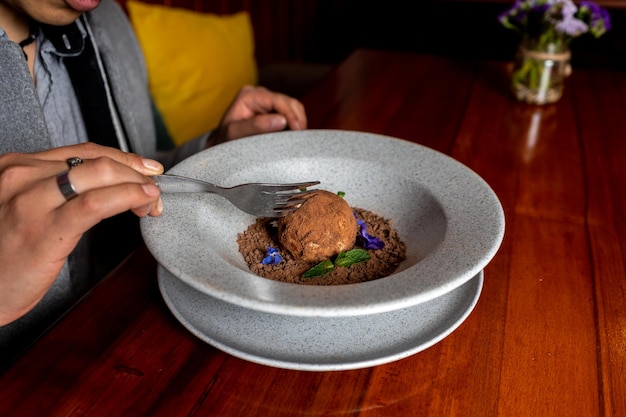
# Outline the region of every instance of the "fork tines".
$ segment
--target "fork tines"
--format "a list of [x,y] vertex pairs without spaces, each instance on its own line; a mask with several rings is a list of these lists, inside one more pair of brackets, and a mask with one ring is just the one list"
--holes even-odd
[[316,192],[316,190],[307,190],[309,191],[297,192],[299,193],[282,194],[283,199],[277,199],[274,204],[278,207],[284,208],[288,207],[297,206],[303,203],[306,199],[304,197]]
[[291,191],[301,189],[320,184],[320,181],[313,181],[309,182],[296,183],[284,184],[263,184],[265,192],[270,192]]

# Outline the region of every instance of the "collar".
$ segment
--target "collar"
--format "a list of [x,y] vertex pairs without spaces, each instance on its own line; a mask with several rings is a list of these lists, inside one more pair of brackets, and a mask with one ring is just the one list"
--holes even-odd
[[84,24],[80,18],[70,25],[62,26],[54,26],[42,24],[38,25],[40,29],[39,33],[42,51],[53,53],[61,57],[66,57],[77,56],[83,51],[87,34]]

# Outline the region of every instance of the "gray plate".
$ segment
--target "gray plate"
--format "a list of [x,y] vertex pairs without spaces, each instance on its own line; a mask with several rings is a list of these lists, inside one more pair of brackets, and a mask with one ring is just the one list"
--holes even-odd
[[288,284],[253,275],[238,251],[237,234],[243,232],[256,219],[237,209],[224,198],[209,194],[175,194],[163,196],[164,212],[160,217],[142,219],[141,225],[146,244],[159,263],[181,280],[204,294],[245,308],[273,314],[318,317],[345,317],[388,312],[409,307],[440,297],[467,282],[483,270],[499,248],[504,234],[504,215],[499,200],[487,183],[469,168],[444,154],[408,141],[370,133],[333,130],[308,130],[260,135],[219,145],[188,158],[173,168],[171,172],[227,186],[245,182],[294,182],[320,180],[320,188],[335,192],[343,191],[350,206],[367,209],[390,219],[407,246],[407,258],[390,277],[359,284],[335,286],[315,286]]
[[315,371],[331,371],[363,368],[399,360],[428,348],[452,333],[469,315],[477,303],[483,284],[483,271],[466,283],[442,296],[414,306],[389,312],[349,317],[303,317],[259,312],[222,301],[194,289],[178,279],[160,265],[158,273],[160,289],[166,303],[176,318],[193,334],[207,343],[234,356],[256,363],[282,368]]

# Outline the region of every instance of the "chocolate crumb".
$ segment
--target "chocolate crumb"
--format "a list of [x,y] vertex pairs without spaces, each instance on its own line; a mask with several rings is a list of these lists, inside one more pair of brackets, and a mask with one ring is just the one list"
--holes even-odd
[[[368,225],[367,232],[383,241],[385,245],[383,249],[375,250],[367,250],[372,259],[346,267],[337,267],[332,271],[319,277],[305,278],[301,276],[319,262],[310,262],[295,259],[288,251],[282,250],[278,240],[278,233],[275,219],[258,219],[243,232],[238,234],[237,242],[239,246],[239,250],[252,272],[262,277],[283,282],[312,285],[338,285],[364,282],[385,277],[393,273],[406,256],[406,246],[392,226],[391,221],[365,209],[353,208],[354,213]],[[276,265],[265,265],[261,263],[267,252],[268,247],[279,248],[283,261]]]

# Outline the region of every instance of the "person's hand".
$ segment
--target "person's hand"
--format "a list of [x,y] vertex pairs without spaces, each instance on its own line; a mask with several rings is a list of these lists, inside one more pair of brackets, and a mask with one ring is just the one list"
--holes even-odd
[[244,86],[222,118],[220,125],[212,134],[209,143],[214,144],[256,134],[280,131],[286,129],[297,130],[306,129],[307,123],[305,109],[301,102],[284,94],[273,92],[263,87]]
[[[83,233],[105,218],[130,210],[139,216],[159,215],[162,210],[159,188],[148,177],[162,172],[163,168],[158,162],[142,158],[137,155],[88,143],[25,154],[9,153],[0,156],[0,326],[9,323],[27,313],[42,298],[61,270],[66,259],[78,242]],[[68,178],[78,195],[68,200],[62,192],[57,180],[58,175],[69,169],[67,158],[78,157],[84,161],[69,170]]]

